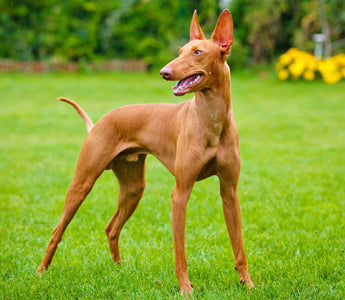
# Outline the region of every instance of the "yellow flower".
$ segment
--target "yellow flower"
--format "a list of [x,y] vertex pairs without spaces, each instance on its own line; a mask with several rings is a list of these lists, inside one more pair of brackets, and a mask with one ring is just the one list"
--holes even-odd
[[278,78],[281,80],[286,80],[289,76],[289,72],[285,69],[283,69],[279,71],[278,74]]
[[342,68],[340,71],[341,75],[342,73],[343,78],[345,78],[345,68]]
[[319,66],[318,69],[322,74],[325,73],[330,73],[335,72],[337,71],[337,67],[335,63],[329,58],[323,61],[319,62]]
[[317,69],[318,63],[318,62],[314,56],[310,56],[306,57],[306,61],[305,59],[307,69],[312,70],[310,71],[315,71]]
[[302,51],[301,51],[296,48],[291,48],[287,51],[286,55],[287,54],[294,58],[299,56],[300,55]]
[[288,68],[288,69],[292,75],[293,76],[297,78],[301,76],[305,68],[305,63],[301,60],[297,60],[297,61],[291,64]]
[[306,80],[310,81],[314,79],[315,77],[315,76],[314,72],[310,70],[306,70],[303,75],[303,78]]
[[279,64],[283,66],[287,65],[291,62],[292,58],[291,56],[286,53],[284,54],[282,54],[279,58]]
[[320,74],[323,80],[328,83],[334,83],[345,77],[345,54],[343,53],[324,59],[321,57],[316,57],[309,53],[300,50],[296,48],[290,48],[287,52],[281,55],[275,67],[278,72],[279,79],[284,80],[290,78],[293,80],[297,80],[302,77],[305,80],[311,80],[315,79],[316,74]]
[[331,72],[327,73],[323,73],[322,76],[324,82],[331,84],[333,84],[339,81],[341,78],[342,77],[340,72]]
[[345,54],[339,54],[335,56],[334,55],[333,60],[340,66],[341,66],[345,67]]

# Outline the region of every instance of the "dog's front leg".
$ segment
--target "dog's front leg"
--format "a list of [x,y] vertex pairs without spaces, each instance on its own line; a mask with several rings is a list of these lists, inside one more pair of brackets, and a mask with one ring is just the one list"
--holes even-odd
[[175,258],[175,273],[178,279],[181,292],[189,294],[193,291],[192,285],[188,277],[187,268],[187,261],[185,253],[185,230],[186,214],[187,204],[193,185],[188,188],[184,186],[176,184],[172,194],[172,223],[173,235]]
[[251,279],[248,271],[246,258],[244,250],[242,235],[241,224],[241,217],[239,200],[237,194],[237,179],[233,179],[237,177],[232,175],[231,177],[224,176],[220,176],[221,190],[221,195],[223,202],[223,209],[226,223],[232,246],[235,259],[235,267],[239,274],[240,282],[245,285],[250,289],[254,287],[253,283]]

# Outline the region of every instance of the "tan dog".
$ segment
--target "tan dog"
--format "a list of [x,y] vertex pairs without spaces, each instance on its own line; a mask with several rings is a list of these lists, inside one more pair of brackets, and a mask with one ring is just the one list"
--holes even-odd
[[219,18],[211,39],[206,40],[197,20],[195,11],[190,28],[190,42],[180,49],[180,56],[165,66],[160,73],[165,80],[179,80],[173,89],[175,96],[194,92],[195,96],[190,100],[177,104],[150,104],[126,106],[113,110],[102,117],[94,126],[89,118],[77,104],[67,99],[60,98],[74,105],[86,123],[89,132],[82,147],[73,180],[68,190],[61,218],[53,233],[44,257],[36,272],[41,273],[48,267],[65,230],[83,201],[92,188],[96,180],[105,169],[112,169],[118,179],[120,188],[117,210],[105,229],[108,239],[112,257],[115,262],[120,263],[118,243],[122,227],[135,210],[142,196],[145,185],[144,171],[146,155],[151,153],[158,158],[176,178],[176,184],[172,193],[172,220],[175,260],[175,271],[182,292],[192,293],[192,286],[187,275],[187,262],[185,254],[185,227],[187,203],[195,182],[216,174],[220,181],[220,191],[226,223],[235,256],[235,265],[242,283],[252,289],[253,285],[249,274],[242,240],[240,208],[237,192],[237,186],[240,170],[240,160],[238,134],[233,114],[230,95],[230,72],[226,60],[229,55],[233,39],[233,24],[231,14],[225,9]]

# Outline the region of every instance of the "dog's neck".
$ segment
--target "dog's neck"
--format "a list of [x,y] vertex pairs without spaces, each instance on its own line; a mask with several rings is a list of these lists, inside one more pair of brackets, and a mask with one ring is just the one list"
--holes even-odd
[[200,91],[195,92],[195,96],[194,99],[199,117],[205,126],[206,126],[216,134],[220,134],[227,120],[232,117],[232,110],[230,90],[230,71],[228,65],[225,63],[223,72],[219,72],[216,77],[215,75],[213,87],[211,88]]

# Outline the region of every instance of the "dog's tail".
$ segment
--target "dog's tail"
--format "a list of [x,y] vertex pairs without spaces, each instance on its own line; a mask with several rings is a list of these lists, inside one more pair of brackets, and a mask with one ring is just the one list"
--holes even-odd
[[86,126],[87,132],[91,132],[90,131],[94,125],[91,119],[90,118],[80,106],[75,102],[69,99],[63,97],[59,97],[58,100],[66,102],[73,106],[76,110],[83,120]]

